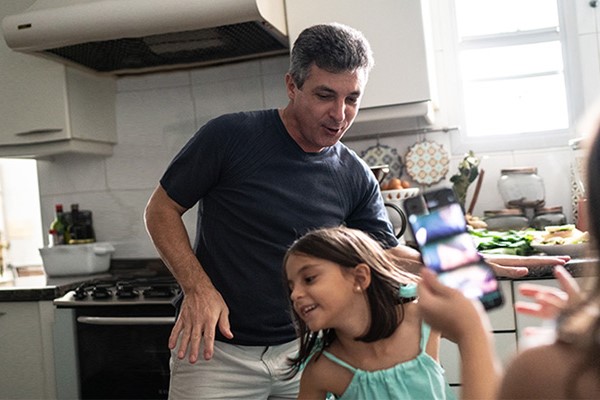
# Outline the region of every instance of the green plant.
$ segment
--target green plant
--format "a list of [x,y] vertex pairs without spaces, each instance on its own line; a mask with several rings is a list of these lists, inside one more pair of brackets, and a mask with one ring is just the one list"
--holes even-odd
[[452,176],[449,181],[453,183],[453,188],[464,210],[465,209],[465,205],[468,187],[476,179],[479,174],[479,170],[480,158],[477,157],[471,149],[465,156],[458,166],[458,173]]

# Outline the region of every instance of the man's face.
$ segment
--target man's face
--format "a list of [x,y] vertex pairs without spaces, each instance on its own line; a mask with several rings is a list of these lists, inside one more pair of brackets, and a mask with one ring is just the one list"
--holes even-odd
[[354,120],[357,114],[360,102],[367,80],[367,71],[361,70],[352,72],[332,73],[313,65],[302,88],[298,88],[294,83],[290,75],[286,75],[286,85],[289,97],[291,101],[285,112],[284,121],[290,134],[302,149],[306,152],[317,152],[338,142]]

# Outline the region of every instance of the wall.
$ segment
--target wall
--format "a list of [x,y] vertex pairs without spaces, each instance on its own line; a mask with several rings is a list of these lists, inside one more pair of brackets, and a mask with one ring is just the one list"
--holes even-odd
[[[107,158],[94,158],[79,156],[62,156],[50,161],[39,161],[38,168],[43,226],[48,226],[52,218],[54,203],[61,202],[66,205],[76,201],[81,208],[93,210],[97,240],[113,242],[116,248],[115,258],[155,258],[157,254],[146,234],[143,222],[143,211],[145,204],[170,160],[198,128],[210,118],[225,112],[284,106],[287,101],[284,89],[283,75],[287,68],[287,56],[195,70],[127,77],[118,79],[117,112],[118,143],[114,149],[114,155]],[[500,153],[480,154],[485,157],[481,166],[486,172],[481,194],[474,215],[481,215],[484,210],[503,208],[496,185],[501,168],[516,166],[536,166],[546,185],[547,206],[562,205],[571,220],[569,164],[571,155],[566,143],[564,147],[530,152],[513,151]],[[578,43],[582,54],[581,75],[585,85],[584,102],[589,105],[600,91],[600,48],[598,44],[598,11],[587,6],[587,2],[578,2],[577,15],[581,23],[578,35]],[[451,72],[445,64],[444,47],[438,30],[435,37],[440,109],[436,116],[439,124],[452,126],[454,110],[451,91],[447,86]],[[400,155],[404,156],[409,146],[425,138],[438,141],[450,152],[451,144],[448,135],[444,132],[379,139],[380,143],[396,147]],[[435,0],[433,10],[434,26],[444,26],[445,0]],[[359,153],[378,141],[374,138],[361,141],[347,141],[348,145]],[[463,155],[452,155],[447,178],[454,173]],[[193,239],[194,209],[186,214],[186,222]]]

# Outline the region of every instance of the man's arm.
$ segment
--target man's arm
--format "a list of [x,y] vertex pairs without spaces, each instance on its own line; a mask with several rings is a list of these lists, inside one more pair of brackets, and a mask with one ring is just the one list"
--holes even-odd
[[228,308],[220,294],[215,288],[196,257],[190,243],[188,234],[181,217],[187,210],[171,199],[163,188],[159,185],[152,194],[146,207],[144,216],[146,228],[153,243],[162,259],[180,285],[185,296],[181,308],[179,316],[169,338],[169,348],[174,349],[177,345],[177,339],[181,340],[178,351],[178,357],[183,360],[189,348],[189,360],[192,364],[197,361],[201,340],[204,339],[204,359],[210,359],[213,355],[215,328],[217,323],[222,334],[229,338],[233,337],[230,328],[228,317],[229,313]]

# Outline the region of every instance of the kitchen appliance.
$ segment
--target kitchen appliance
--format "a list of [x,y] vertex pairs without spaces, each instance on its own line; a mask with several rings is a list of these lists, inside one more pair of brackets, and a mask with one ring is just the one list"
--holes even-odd
[[[172,276],[150,276],[125,274],[106,279],[89,281],[54,301],[59,320],[63,320],[63,331],[74,333],[70,339],[59,338],[55,344],[60,355],[62,349],[75,348],[76,355],[69,361],[62,360],[62,364],[55,366],[62,371],[74,371],[75,376],[57,375],[57,394],[59,398],[106,399],[167,399],[169,384],[169,364],[170,352],[167,346],[169,336],[175,321],[175,310],[173,302],[181,290]],[[78,387],[77,393],[73,393],[73,385]]]
[[118,74],[214,64],[271,55],[288,53],[287,27],[283,0],[179,0],[175,1],[153,0],[38,0],[28,9],[22,13],[5,17],[1,23],[6,43],[13,50],[51,57],[72,64],[76,64],[95,71]]

